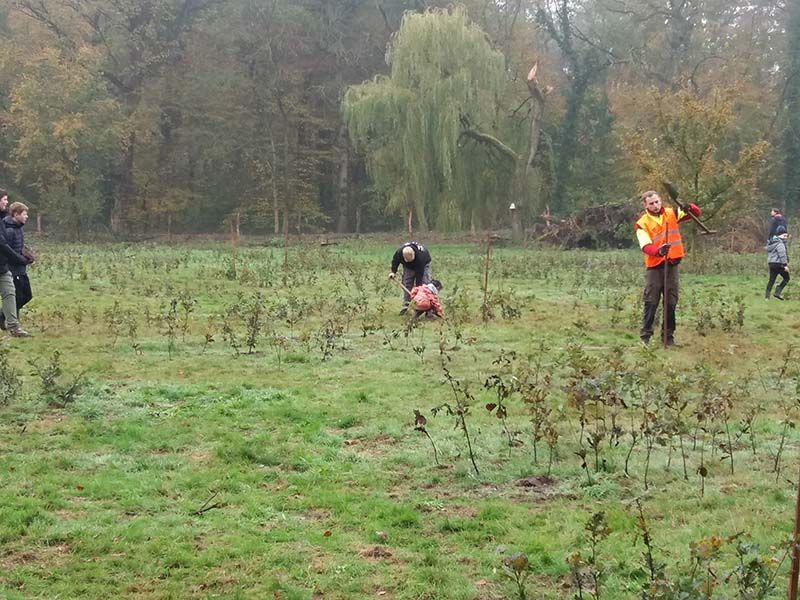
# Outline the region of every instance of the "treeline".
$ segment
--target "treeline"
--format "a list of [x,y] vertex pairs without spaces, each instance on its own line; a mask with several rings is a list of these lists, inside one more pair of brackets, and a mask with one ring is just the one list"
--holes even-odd
[[559,216],[594,204],[631,197],[635,191],[669,178],[719,222],[775,203],[792,212],[800,203],[800,5],[789,1],[671,0],[466,0],[459,6],[423,0],[12,0],[0,7],[0,181],[49,223],[75,235],[92,229],[117,232],[220,231],[234,221],[251,232],[365,231],[398,228],[464,229],[511,225],[513,202],[524,227],[543,213]]

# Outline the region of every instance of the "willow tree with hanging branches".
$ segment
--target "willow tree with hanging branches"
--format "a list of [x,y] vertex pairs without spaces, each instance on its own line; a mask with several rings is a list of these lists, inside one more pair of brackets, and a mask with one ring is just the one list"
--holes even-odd
[[[540,135],[541,127],[520,127],[506,107],[509,101],[519,103],[520,95],[508,78],[503,55],[491,48],[483,31],[469,20],[463,8],[452,8],[406,15],[387,55],[391,74],[349,88],[343,101],[343,112],[354,146],[365,155],[369,174],[377,190],[387,198],[387,211],[406,215],[409,232],[415,222],[420,228],[460,229],[493,224],[499,215],[505,214],[509,199],[519,202],[521,177],[530,177]],[[527,95],[532,107],[528,118],[540,120],[544,97],[529,76]]]

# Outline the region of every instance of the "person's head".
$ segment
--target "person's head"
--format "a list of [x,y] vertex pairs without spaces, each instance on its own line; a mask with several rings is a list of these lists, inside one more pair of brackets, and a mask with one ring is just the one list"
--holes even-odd
[[431,280],[431,282],[436,288],[438,292],[439,291],[443,288],[443,285],[441,281],[435,279]]
[[5,211],[8,205],[8,194],[6,190],[2,188],[0,188],[0,211]]
[[662,210],[662,202],[658,193],[652,190],[645,192],[642,196],[642,202],[645,209],[650,213],[656,215],[661,214]]
[[779,225],[776,229],[775,235],[780,238],[784,240],[788,239],[788,233],[786,227],[782,225]]
[[772,208],[770,211],[770,212],[771,217],[779,216],[781,213],[780,209],[776,208]]
[[9,215],[19,224],[23,225],[27,222],[28,218],[28,214],[29,208],[24,204],[20,202],[13,202],[8,209]]
[[413,247],[409,246],[405,246],[402,250],[402,254],[404,262],[413,262],[415,258],[415,251]]

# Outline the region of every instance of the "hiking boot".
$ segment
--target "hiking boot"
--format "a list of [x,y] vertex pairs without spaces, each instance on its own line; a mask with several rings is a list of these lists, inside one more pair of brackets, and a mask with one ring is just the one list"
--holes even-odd
[[0,330],[6,331],[5,330],[7,329],[6,324],[5,315],[1,310],[0,312]]
[[406,303],[401,309],[399,313],[401,316],[406,314],[409,309],[409,307]]
[[777,299],[781,300],[785,300],[781,295],[779,291],[777,291],[774,293],[774,297]]
[[20,327],[8,330],[9,335],[12,337],[32,337],[30,333]]

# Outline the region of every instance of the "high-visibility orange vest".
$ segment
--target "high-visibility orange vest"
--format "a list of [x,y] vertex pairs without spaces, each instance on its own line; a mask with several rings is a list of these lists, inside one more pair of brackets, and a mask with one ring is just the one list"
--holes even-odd
[[[655,246],[659,247],[666,243],[671,244],[666,258],[673,260],[681,258],[685,255],[676,215],[673,209],[665,206],[660,220],[646,211],[636,223],[636,227],[642,229],[647,233]],[[646,268],[656,267],[664,262],[665,257],[643,254]]]

